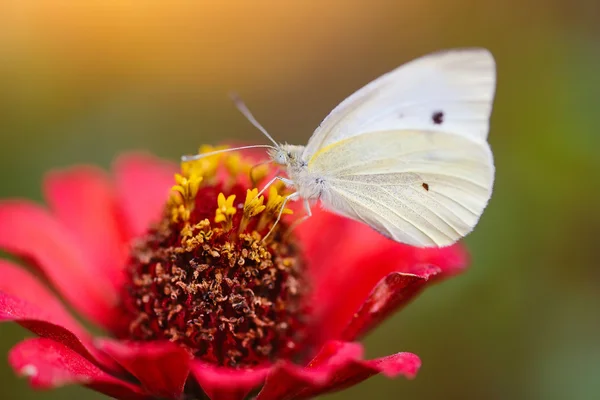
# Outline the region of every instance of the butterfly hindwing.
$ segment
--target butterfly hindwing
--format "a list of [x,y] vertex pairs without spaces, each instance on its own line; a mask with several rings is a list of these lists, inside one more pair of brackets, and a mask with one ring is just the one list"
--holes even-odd
[[453,243],[470,232],[477,223],[491,195],[493,183],[494,169],[492,155],[487,143],[472,141],[462,136],[439,132],[410,130],[376,132],[348,138],[328,147],[314,156],[308,166],[308,172],[316,176],[323,176],[326,183],[321,199],[322,205],[329,210],[364,222],[392,239],[416,246],[445,246]]

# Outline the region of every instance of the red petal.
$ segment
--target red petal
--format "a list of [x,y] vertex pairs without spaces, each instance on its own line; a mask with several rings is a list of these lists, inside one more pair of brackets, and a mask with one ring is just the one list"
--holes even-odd
[[430,277],[435,275],[441,271],[436,267],[430,267],[418,275],[401,273],[394,273],[390,274],[380,281],[370,294],[360,308],[353,316],[352,320],[343,332],[341,338],[349,341],[354,340],[358,337],[363,335],[411,300],[422,290]]
[[190,370],[191,357],[187,351],[169,342],[124,342],[105,339],[97,341],[98,347],[109,355],[140,381],[142,387],[155,396],[170,399],[178,399],[181,395]]
[[446,278],[457,274],[463,271],[469,264],[469,255],[465,248],[459,244],[455,244],[455,245],[438,249],[432,248],[413,248],[416,259],[421,260],[430,265],[438,266],[441,270],[441,273],[435,277],[436,280]]
[[84,358],[64,345],[53,340],[44,338],[35,338],[26,340],[16,345],[9,353],[9,363],[18,374],[28,377],[30,384],[37,389],[47,389],[70,384],[81,384],[112,397],[124,400],[151,400],[150,396],[146,394],[138,387],[110,375],[106,373]]
[[[392,272],[417,273],[431,266],[439,267],[441,271],[440,276],[457,273],[466,263],[464,251],[458,246],[440,249],[434,248],[422,249],[398,243],[384,237],[366,225],[322,211],[316,211],[311,219],[301,226],[298,232],[306,250],[306,257],[314,280],[313,304],[320,304],[315,310],[314,320],[323,340],[340,338],[342,331],[378,282]],[[324,240],[324,238],[336,238],[336,240]]]
[[130,235],[135,236],[142,235],[148,228],[151,223],[159,219],[170,192],[170,188],[174,183],[174,175],[177,170],[177,166],[148,154],[138,153],[123,156],[117,159],[114,166],[119,197],[119,201],[122,207],[130,229]]
[[341,390],[357,384],[379,373],[391,378],[402,375],[410,379],[414,378],[420,367],[421,363],[420,359],[415,354],[409,353],[396,353],[396,354],[368,361],[355,361],[351,362],[337,370],[325,385],[307,385],[295,395],[294,399],[302,399],[311,398],[322,394]]
[[122,268],[128,249],[125,239],[122,215],[119,215],[115,189],[107,176],[102,170],[91,167],[79,167],[68,170],[49,174],[45,181],[45,191],[47,200],[58,219],[71,231],[78,246],[85,251],[91,267],[100,273],[104,273],[118,288],[123,278]]
[[389,377],[403,375],[408,378],[414,378],[420,366],[420,360],[416,355],[409,353],[401,353],[378,359],[367,361],[362,360],[362,348],[358,343],[336,342],[329,342],[308,366],[303,368],[288,364],[283,364],[275,368],[273,372],[268,376],[264,387],[258,396],[257,400],[286,400],[306,398],[310,398],[323,393],[339,390],[356,384],[380,372]]
[[[51,317],[47,320],[60,325],[78,335],[88,335],[84,328],[79,325],[63,306],[57,298],[39,281],[32,275],[19,266],[15,265],[8,261],[0,259],[0,293],[22,300],[24,305],[26,303],[29,310],[38,310]],[[11,309],[6,307],[1,307],[0,310],[4,315],[25,315],[30,313],[24,314],[15,309]]]
[[33,276],[19,267],[4,260],[0,260],[0,306],[0,321],[15,321],[40,336],[53,339],[64,344],[92,362],[118,369],[114,362],[96,349],[92,344],[90,335],[68,312],[53,294]]
[[234,369],[218,367],[213,365],[204,363],[196,360],[192,365],[192,373],[208,397],[212,400],[243,400],[251,390],[259,386],[265,380],[270,368],[245,369]]
[[109,280],[104,276],[93,270],[68,231],[43,209],[37,205],[24,201],[5,201],[0,203],[0,249],[21,255],[34,260],[36,265],[42,270],[58,291],[84,315],[105,326],[113,326],[116,320],[115,315],[118,298],[117,293]]

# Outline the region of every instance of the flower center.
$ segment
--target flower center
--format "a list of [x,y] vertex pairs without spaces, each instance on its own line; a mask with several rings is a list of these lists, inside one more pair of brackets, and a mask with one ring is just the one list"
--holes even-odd
[[[258,365],[279,358],[289,359],[296,356],[303,340],[304,296],[308,288],[303,273],[303,263],[288,224],[280,221],[267,238],[263,239],[274,224],[284,199],[273,185],[266,204],[256,189],[247,189],[251,166],[237,154],[230,153],[224,157],[212,156],[182,165],[182,173],[177,175],[173,193],[166,207],[163,220],[134,243],[127,268],[128,278],[123,299],[124,306],[130,317],[130,338],[137,340],[169,340],[184,346],[196,357],[211,363],[233,367]],[[255,182],[265,177],[268,170],[252,170]],[[282,213],[292,213],[286,209]]]

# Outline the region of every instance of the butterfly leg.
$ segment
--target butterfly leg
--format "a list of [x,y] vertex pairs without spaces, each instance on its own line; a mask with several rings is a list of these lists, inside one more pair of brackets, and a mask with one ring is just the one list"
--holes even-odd
[[306,214],[302,217],[298,219],[291,225],[286,234],[287,235],[291,234],[292,231],[299,225],[311,217],[312,217],[312,213],[310,203],[307,199],[303,199],[303,203]]
[[298,192],[294,192],[286,197],[283,201],[279,212],[277,218],[275,222],[267,234],[263,237],[263,241],[272,233],[275,227],[279,222],[280,220],[286,205],[288,201],[292,200],[293,201],[297,200],[300,196]]
[[257,195],[257,197],[261,195],[262,193],[276,181],[278,180],[282,182],[287,186],[293,186],[294,182],[291,180],[283,177],[277,176],[273,178],[260,190],[260,191]]

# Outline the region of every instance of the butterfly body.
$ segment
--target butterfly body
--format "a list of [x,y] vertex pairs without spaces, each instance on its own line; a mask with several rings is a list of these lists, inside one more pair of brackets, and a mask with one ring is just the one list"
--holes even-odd
[[277,164],[286,167],[286,174],[290,181],[296,190],[298,197],[311,201],[320,200],[324,192],[328,193],[326,185],[327,179],[327,175],[319,171],[311,171],[308,161],[303,158],[304,146],[282,144],[279,149],[270,152],[272,161]]

